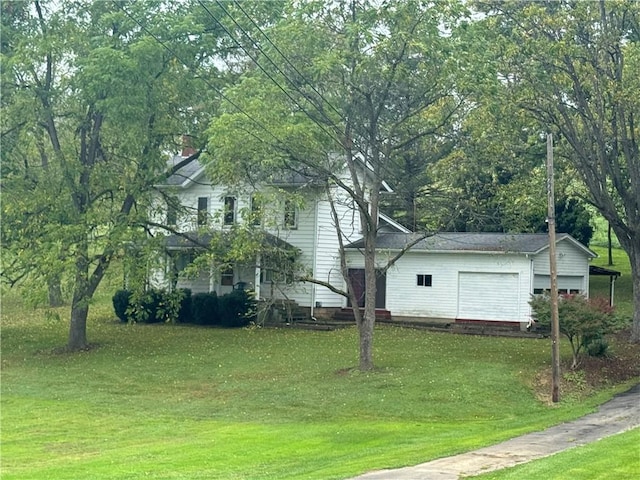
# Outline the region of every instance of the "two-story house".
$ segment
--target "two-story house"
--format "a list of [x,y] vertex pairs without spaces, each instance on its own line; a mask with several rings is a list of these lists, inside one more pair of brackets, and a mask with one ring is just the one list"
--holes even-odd
[[[180,215],[171,207],[164,208],[165,222],[184,235],[171,235],[166,238],[166,256],[152,275],[155,286],[189,288],[195,293],[214,291],[222,295],[236,288],[250,288],[261,299],[285,299],[305,308],[312,317],[317,311],[325,315],[349,306],[347,298],[322,285],[310,282],[293,282],[283,277],[281,265],[275,265],[267,253],[275,247],[281,251],[289,251],[306,270],[308,276],[346,291],[345,281],[341,273],[338,230],[342,233],[349,274],[356,296],[362,300],[364,280],[364,262],[362,253],[360,219],[349,197],[337,190],[331,194],[339,223],[337,228],[325,188],[300,175],[290,175],[255,188],[236,191],[209,181],[201,164],[194,160],[174,174],[159,190],[177,197],[181,206]],[[377,284],[376,307],[390,312],[393,319],[425,320],[449,322],[503,322],[525,327],[531,320],[530,296],[550,288],[549,242],[547,234],[469,233],[440,233],[426,237],[417,243],[389,268],[385,264],[418,235],[381,213],[377,247],[377,260],[381,268]],[[186,276],[181,273],[194,257],[193,253],[209,242],[215,232],[231,231],[248,222],[261,227],[264,256],[258,249],[251,259],[217,265],[212,262],[200,266],[195,275]],[[567,234],[557,234],[558,287],[561,292],[589,294],[589,262],[596,254]],[[180,162],[185,158],[177,155],[171,162]],[[295,192],[294,196],[277,194],[284,191]]]
[[[299,174],[288,174],[257,188],[246,187],[236,192],[222,185],[214,185],[206,176],[204,167],[197,161],[193,161],[179,170],[163,184],[157,186],[165,195],[177,197],[181,207],[177,209],[172,207],[170,202],[158,209],[164,213],[163,222],[184,235],[171,235],[166,238],[166,255],[159,267],[154,270],[152,280],[154,286],[164,288],[189,288],[193,293],[214,291],[220,295],[230,292],[233,288],[248,288],[255,291],[257,298],[290,300],[307,309],[312,317],[316,308],[339,309],[346,305],[346,298],[324,286],[309,282],[291,282],[283,278],[282,271],[271,264],[268,254],[275,244],[282,249],[289,249],[306,271],[306,275],[343,289],[344,282],[340,267],[338,233],[325,185],[320,185]],[[218,266],[210,264],[188,275],[181,275],[196,253],[209,243],[214,232],[232,232],[244,223],[251,223],[254,228],[259,227],[266,243],[264,256],[258,252],[251,260]],[[340,223],[339,228],[345,245],[361,239],[360,219],[349,197],[337,189],[331,196]],[[409,233],[408,229],[383,214],[379,214],[380,230],[386,232]],[[181,162],[185,157],[178,155],[171,160],[171,165]],[[285,190],[291,195],[278,195]]]

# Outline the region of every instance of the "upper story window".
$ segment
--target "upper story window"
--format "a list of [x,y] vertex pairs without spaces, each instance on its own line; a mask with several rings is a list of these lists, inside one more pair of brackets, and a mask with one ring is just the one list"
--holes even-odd
[[431,287],[432,285],[432,275],[430,274],[418,274],[417,277],[417,286]]
[[224,225],[231,225],[235,223],[235,213],[236,201],[235,197],[228,196],[224,198],[224,202],[223,221]]
[[208,197],[198,197],[197,218],[197,222],[198,226],[203,226],[207,225],[208,217]]
[[167,205],[166,220],[166,225],[171,226],[175,226],[177,223],[177,210],[175,206],[170,203]]
[[255,195],[251,197],[251,223],[254,225],[261,225],[262,221],[262,203],[260,199]]
[[286,200],[284,206],[284,224],[285,228],[292,229],[297,229],[298,225],[298,211],[297,207],[294,202],[290,201],[291,200]]

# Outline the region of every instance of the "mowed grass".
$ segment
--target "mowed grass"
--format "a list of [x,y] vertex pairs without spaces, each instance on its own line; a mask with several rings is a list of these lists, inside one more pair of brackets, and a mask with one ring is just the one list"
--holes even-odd
[[[581,416],[629,385],[611,386],[586,399],[567,398],[554,407],[538,401],[530,386],[535,373],[550,366],[550,341],[544,340],[479,337],[437,333],[383,326],[375,331],[375,372],[361,373],[351,368],[357,364],[357,332],[354,328],[325,332],[284,329],[249,329],[231,330],[168,325],[120,325],[115,319],[107,292],[91,308],[88,335],[95,349],[75,354],[56,354],[53,348],[65,345],[68,310],[27,309],[11,294],[3,295],[2,328],[2,479],[315,479],[342,479],[370,470],[414,464],[478,448]],[[568,346],[563,344],[563,357],[569,358]]]
[[640,427],[627,432],[612,436],[591,444],[564,451],[552,456],[514,467],[482,475],[471,477],[477,480],[520,480],[524,479],[587,480],[628,480],[640,478]]

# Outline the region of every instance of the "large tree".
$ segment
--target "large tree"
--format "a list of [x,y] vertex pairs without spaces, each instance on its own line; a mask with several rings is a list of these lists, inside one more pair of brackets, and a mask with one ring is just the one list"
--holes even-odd
[[[381,191],[385,180],[419,142],[438,133],[448,124],[461,100],[454,95],[452,64],[453,39],[448,31],[459,13],[457,2],[437,1],[403,1],[373,2],[353,1],[292,3],[290,10],[277,25],[238,38],[238,44],[246,44],[256,66],[237,86],[226,92],[229,102],[210,130],[210,172],[228,183],[249,178],[265,179],[275,171],[294,171],[324,182],[329,196],[335,203],[347,201],[358,213],[364,239],[365,305],[361,314],[351,288],[344,292],[341,285],[324,285],[351,298],[359,333],[359,365],[362,370],[373,369],[373,332],[375,320],[376,246]],[[350,283],[344,251],[341,247],[341,268],[345,284]],[[343,243],[348,234],[338,229],[339,223],[335,217],[338,238]],[[236,1],[237,10],[229,12],[234,19],[243,13]]]
[[[2,158],[4,278],[18,279],[26,269],[39,279],[68,273],[72,292],[68,350],[85,349],[88,345],[86,327],[90,301],[113,259],[126,252],[124,246],[144,242],[153,203],[153,188],[167,172],[167,151],[175,151],[182,134],[196,134],[207,118],[206,95],[215,79],[209,72],[216,72],[211,58],[216,49],[215,35],[182,5],[160,2],[137,4],[110,2],[25,2],[2,2],[2,87],[3,93]],[[206,56],[202,54],[206,37],[212,39]],[[197,62],[210,68],[206,71],[198,68]]]
[[487,62],[495,66],[497,76],[509,89],[509,101],[526,111],[544,127],[559,137],[557,153],[571,161],[589,191],[587,198],[608,221],[630,259],[634,294],[633,341],[640,341],[640,157],[638,144],[640,108],[640,3],[627,1],[574,2],[556,0],[535,2],[505,1],[480,1],[475,4],[485,15],[481,22],[493,60],[487,58]]

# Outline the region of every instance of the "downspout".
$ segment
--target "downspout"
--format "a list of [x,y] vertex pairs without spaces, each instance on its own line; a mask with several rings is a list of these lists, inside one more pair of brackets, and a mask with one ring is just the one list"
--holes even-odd
[[[312,277],[315,278],[317,271],[317,252],[319,233],[319,200],[316,198],[314,201],[314,235],[312,255],[313,260],[312,265]],[[312,319],[315,320],[314,309],[315,309],[316,289],[316,284],[312,282],[311,287],[311,297],[310,314]]]
[[611,275],[610,278],[609,298],[610,300],[609,302],[611,307],[615,306],[614,305],[615,284],[615,281],[617,277],[616,275]]
[[[528,258],[530,262],[529,286],[529,300],[534,292],[534,279],[535,275],[534,270],[534,259],[528,254],[526,254],[526,258]],[[528,318],[529,318],[527,326],[527,331],[531,328],[533,323],[532,310],[531,304],[528,299],[527,303],[528,307]]]

